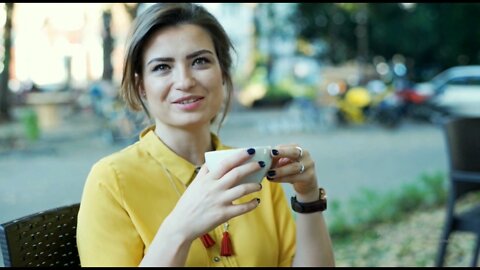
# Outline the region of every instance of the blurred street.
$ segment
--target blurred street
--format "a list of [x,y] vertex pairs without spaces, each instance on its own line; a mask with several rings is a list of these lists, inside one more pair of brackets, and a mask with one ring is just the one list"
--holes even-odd
[[[274,145],[286,143],[298,143],[312,154],[315,160],[319,184],[327,189],[329,200],[346,201],[364,188],[376,191],[384,191],[393,189],[404,183],[418,180],[419,175],[426,172],[446,171],[446,157],[441,130],[430,124],[421,124],[406,122],[396,130],[386,130],[378,126],[368,125],[345,128],[325,128],[309,132],[281,129],[281,123],[288,122],[288,117],[283,110],[258,110],[254,111],[235,111],[230,114],[220,134],[226,144],[241,147],[257,145]],[[102,135],[100,120],[89,113],[71,115],[55,132],[44,133],[37,142],[21,145],[13,150],[1,150],[0,155],[0,181],[2,185],[0,192],[0,223],[42,210],[78,202],[81,196],[83,185],[91,166],[102,157],[124,147],[127,142],[114,145],[108,143]],[[284,185],[288,198],[293,192],[289,185]],[[0,132],[6,132],[3,126]]]
[[[285,120],[285,112],[280,110],[235,111],[230,114],[219,134],[226,144],[241,147],[257,145],[274,145],[286,143],[298,143],[312,154],[315,160],[319,184],[326,188],[330,200],[347,200],[362,188],[383,191],[394,189],[403,183],[416,181],[422,173],[446,171],[446,155],[441,130],[433,125],[406,122],[396,130],[386,130],[378,126],[368,125],[345,128],[331,128],[308,132],[278,130],[264,131],[269,124]],[[79,201],[85,179],[92,165],[103,156],[123,148],[127,143],[113,145],[108,143],[102,135],[100,121],[89,113],[71,115],[54,133],[44,133],[37,142],[24,145],[13,150],[1,150],[0,155],[0,176],[2,187],[0,191],[0,222],[42,210]],[[291,189],[286,184],[287,197],[291,195]]]

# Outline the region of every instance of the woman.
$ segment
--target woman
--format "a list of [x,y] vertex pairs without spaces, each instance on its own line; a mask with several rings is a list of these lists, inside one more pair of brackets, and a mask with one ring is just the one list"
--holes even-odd
[[[334,262],[330,238],[318,204],[320,196],[313,161],[308,152],[297,145],[279,145],[272,150],[273,164],[268,174],[269,181],[236,185],[245,176],[260,169],[265,163],[247,162],[254,153],[253,148],[224,161],[220,169],[209,171],[204,164],[204,152],[227,148],[211,130],[212,124],[217,118],[221,124],[228,108],[232,90],[230,49],[232,45],[224,30],[214,17],[203,8],[193,4],[155,4],[139,16],[134,23],[126,52],[121,92],[128,105],[135,110],[143,109],[156,123],[142,131],[138,142],[97,162],[92,168],[85,185],[78,217],[77,242],[82,266],[333,266]],[[295,224],[279,182],[292,182],[296,195],[295,205],[313,203],[313,213],[298,213]]]

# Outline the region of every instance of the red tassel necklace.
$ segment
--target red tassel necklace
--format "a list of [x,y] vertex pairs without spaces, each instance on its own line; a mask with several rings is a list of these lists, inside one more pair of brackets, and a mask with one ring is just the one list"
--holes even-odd
[[233,254],[233,249],[231,241],[228,230],[229,225],[228,222],[226,223],[224,223],[224,229],[221,246],[221,251],[220,255],[223,256],[232,256]]
[[206,248],[209,248],[215,244],[215,242],[212,238],[208,233],[205,234],[200,237],[200,238],[203,244]]
[[[224,230],[222,238],[221,247],[221,251],[220,255],[223,256],[232,256],[233,254],[233,249],[230,237],[228,230],[229,226],[228,222],[224,222]],[[210,233],[206,233],[200,237],[200,239],[203,244],[207,249],[215,245],[215,240],[208,234]],[[176,185],[174,184],[169,170],[164,167],[162,163],[161,165],[163,168],[167,173],[170,182],[180,199],[181,195],[181,194]],[[182,182],[183,185],[186,190],[187,186]],[[199,172],[196,169],[195,173]]]

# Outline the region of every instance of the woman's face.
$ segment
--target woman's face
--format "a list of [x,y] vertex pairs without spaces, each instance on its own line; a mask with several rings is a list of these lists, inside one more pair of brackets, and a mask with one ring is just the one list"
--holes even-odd
[[224,97],[222,73],[210,35],[201,27],[190,24],[186,24],[165,28],[153,33],[152,37],[146,44],[143,56],[143,67],[142,90],[146,95],[148,108],[155,119],[157,126],[161,125],[186,129],[203,127],[210,124],[210,122],[220,110]]

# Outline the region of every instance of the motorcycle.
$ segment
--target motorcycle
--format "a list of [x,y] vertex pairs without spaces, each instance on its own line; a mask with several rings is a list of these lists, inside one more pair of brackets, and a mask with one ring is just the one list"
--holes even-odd
[[346,90],[346,92],[335,95],[336,117],[337,123],[341,125],[352,124],[364,124],[367,120],[367,112],[371,103],[372,98],[369,92],[366,88],[362,87],[354,87]]

